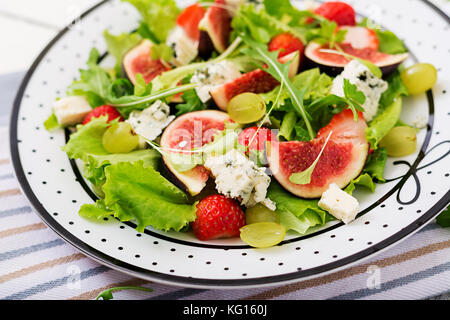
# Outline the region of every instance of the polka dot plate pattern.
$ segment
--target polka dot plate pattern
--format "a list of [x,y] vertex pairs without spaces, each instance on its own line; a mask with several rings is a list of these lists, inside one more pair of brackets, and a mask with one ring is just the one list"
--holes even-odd
[[361,204],[361,211],[356,220],[348,226],[335,222],[302,236],[291,234],[278,246],[267,249],[251,249],[238,239],[199,242],[191,233],[164,233],[148,228],[145,233],[137,233],[132,223],[122,223],[110,217],[98,223],[82,219],[77,213],[82,204],[94,202],[92,193],[83,178],[76,162],[71,162],[61,148],[65,143],[67,133],[63,131],[47,132],[42,124],[50,114],[53,101],[64,94],[67,87],[78,75],[78,69],[83,67],[92,46],[96,46],[101,53],[107,50],[101,34],[105,28],[114,34],[133,31],[138,26],[139,16],[133,7],[119,1],[113,0],[99,3],[62,31],[43,51],[28,72],[17,95],[11,120],[11,152],[15,170],[23,191],[43,220],[65,240],[92,258],[108,266],[135,276],[153,281],[187,287],[208,288],[227,288],[265,286],[299,281],[322,275],[361,261],[403,240],[432,220],[448,204],[450,197],[450,126],[450,93],[450,42],[441,40],[450,38],[449,18],[430,3],[417,0],[405,0],[349,1],[361,16],[368,16],[399,35],[412,52],[407,64],[417,61],[433,63],[438,70],[439,80],[437,85],[426,94],[405,99],[402,120],[412,124],[419,116],[428,118],[428,127],[418,134],[419,148],[415,154],[401,159],[389,159],[385,175],[388,183],[378,186],[374,194],[359,190],[356,194]]

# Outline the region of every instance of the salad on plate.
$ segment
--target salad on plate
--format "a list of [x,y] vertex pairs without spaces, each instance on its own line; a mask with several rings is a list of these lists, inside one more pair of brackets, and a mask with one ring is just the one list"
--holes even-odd
[[82,163],[83,173],[98,197],[96,203],[84,204],[78,213],[83,217],[100,221],[109,216],[136,223],[139,233],[149,227],[163,231],[190,232],[201,241],[237,237],[252,247],[261,248],[275,246],[284,240],[287,232],[302,234],[336,219],[350,225],[360,211],[359,200],[352,194],[357,187],[374,193],[377,185],[384,182],[384,170],[388,157],[402,157],[415,153],[417,146],[417,132],[427,126],[427,119],[419,118],[412,124],[403,123],[400,118],[403,96],[423,93],[435,85],[437,71],[431,64],[419,63],[407,68],[402,65],[408,58],[408,50],[396,35],[367,19],[357,20],[354,8],[343,2],[308,3],[302,10],[295,7],[287,0],[231,0],[199,1],[181,10],[173,0],[123,0],[134,6],[142,17],[136,31],[115,35],[104,31],[108,52],[102,56],[94,47],[78,79],[69,86],[66,95],[55,102],[52,114],[45,123],[47,130],[70,129],[72,134],[63,149],[69,157]]

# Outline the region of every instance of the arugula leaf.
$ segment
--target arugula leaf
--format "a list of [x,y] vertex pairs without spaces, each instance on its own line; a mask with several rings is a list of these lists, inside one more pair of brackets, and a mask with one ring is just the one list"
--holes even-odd
[[175,1],[173,0],[121,0],[132,4],[137,9],[141,16],[143,21],[154,36],[158,39],[160,43],[164,43],[168,35],[169,31],[175,27],[176,19],[180,12]]
[[437,217],[436,221],[441,227],[446,228],[450,227],[450,207],[445,210]]
[[138,45],[141,39],[139,35],[135,33],[123,33],[119,35],[115,36],[111,34],[106,29],[103,34],[105,40],[107,45],[107,49],[110,54],[116,59],[116,67],[115,65],[116,74],[120,74],[121,70],[121,66],[123,58],[128,51]]
[[329,221],[335,220],[334,218],[318,206],[318,200],[303,199],[295,196],[286,191],[280,184],[275,181],[273,181],[269,187],[267,195],[268,198],[277,204],[277,208],[276,212],[280,214],[280,223],[288,230],[293,230],[301,234],[305,234],[311,227],[323,225]]
[[195,111],[198,111],[207,109],[207,107],[200,99],[197,94],[195,90],[187,90],[182,96],[183,101],[184,99],[184,103],[176,105],[176,108],[178,111],[175,116],[179,116],[183,114]]
[[115,292],[127,290],[137,290],[142,291],[153,292],[153,290],[145,287],[129,286],[125,286],[121,287],[117,287],[111,288],[101,292],[96,298],[95,300],[101,300],[99,299],[108,300],[112,300],[113,298],[113,292]]
[[306,185],[311,183],[311,178],[315,168],[319,161],[330,139],[333,132],[331,131],[320,152],[316,159],[310,167],[303,171],[298,173],[293,173],[289,178],[290,182],[300,185]]
[[356,123],[358,120],[358,116],[357,111],[365,111],[362,107],[366,99],[365,94],[360,91],[358,91],[358,89],[356,85],[350,83],[349,79],[344,79],[344,92],[345,98],[349,104],[349,108],[352,109],[354,115],[355,121]]
[[138,73],[137,75],[136,73],[136,82],[134,88],[134,95],[137,96],[146,96],[151,94],[152,90],[152,85],[151,83],[147,84],[142,74]]
[[322,45],[328,45],[330,49],[335,48],[336,43],[340,43],[344,41],[346,36],[347,30],[343,29],[336,31],[338,26],[337,26],[336,22],[325,19],[320,22],[320,28],[309,30],[307,34],[307,42],[312,41],[316,42]]
[[44,126],[47,131],[51,131],[56,129],[60,127],[60,126],[56,117],[54,113],[54,111],[49,118],[44,122]]
[[290,63],[283,64],[278,61],[278,52],[269,52],[266,46],[260,43],[254,41],[242,34],[243,41],[247,43],[249,47],[243,50],[245,53],[253,57],[262,61],[267,64],[267,68],[262,69],[271,75],[281,83],[282,83],[290,98],[295,111],[302,117],[305,122],[306,127],[310,136],[310,139],[314,139],[315,135],[309,120],[309,116],[304,107],[303,102],[303,98],[306,92],[305,88],[299,90],[299,89],[294,86],[289,78],[289,71]]
[[[247,5],[242,5],[239,9],[232,21],[233,36],[235,37],[243,34],[262,44],[267,44],[274,36],[283,32],[287,32],[300,39],[304,43],[306,43],[306,37],[307,27],[299,25],[293,26],[290,25],[278,17],[271,15],[265,10],[258,10],[254,4],[249,4]],[[299,20],[293,16],[295,11],[290,11],[291,16],[290,20],[294,21]],[[271,8],[276,7],[276,3],[274,6],[269,5]]]

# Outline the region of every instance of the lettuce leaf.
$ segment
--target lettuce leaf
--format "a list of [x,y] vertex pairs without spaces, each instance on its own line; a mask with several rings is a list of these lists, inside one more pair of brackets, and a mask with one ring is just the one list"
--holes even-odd
[[108,166],[105,170],[106,176],[106,182],[102,188],[105,194],[105,198],[104,202],[107,208],[115,213],[113,215],[122,221],[136,220],[137,224],[137,230],[142,233],[147,226],[151,226],[157,229],[166,231],[171,230],[178,231],[185,227],[196,219],[196,205],[188,204],[188,196],[160,175],[157,171],[150,167],[145,167],[143,162],[136,162],[134,163],[119,163],[115,165]]
[[159,163],[160,155],[156,150],[151,149],[139,150],[124,154],[110,154],[103,146],[102,139],[105,131],[111,125],[107,121],[107,117],[101,117],[93,120],[84,126],[80,125],[76,133],[72,134],[67,144],[63,147],[63,151],[65,151],[71,159],[82,159],[85,163],[85,167],[84,174],[87,179],[95,185],[101,185],[106,180],[104,169],[109,165],[113,165],[122,162],[133,162],[142,161],[146,167],[150,166],[156,168]]
[[393,103],[396,98],[400,96],[408,96],[409,94],[408,90],[401,79],[400,72],[397,70],[386,79],[388,83],[388,89],[382,94],[380,98],[379,105],[378,114],[385,110],[389,106]]
[[391,54],[397,54],[406,53],[408,50],[400,39],[392,32],[388,30],[383,30],[380,26],[376,24],[368,18],[364,18],[358,25],[366,27],[372,29],[376,32],[379,43],[379,51],[384,53]]
[[387,159],[387,152],[385,148],[381,148],[376,150],[369,156],[361,175],[357,178],[353,180],[345,190],[347,193],[352,194],[357,186],[362,186],[368,188],[371,192],[375,192],[376,188],[376,183],[385,183],[384,172]]
[[123,58],[128,51],[133,48],[139,43],[141,39],[139,35],[135,33],[123,33],[117,36],[113,35],[106,29],[103,34],[105,40],[107,45],[107,49],[110,54],[116,59],[116,64],[115,68],[116,70],[116,74],[120,74],[121,70],[121,66]]
[[180,12],[175,1],[173,0],[121,0],[132,4],[137,9],[141,16],[142,20],[150,31],[159,41],[161,43],[165,42],[170,30],[174,28],[176,23],[176,19]]
[[280,223],[288,230],[293,230],[301,234],[306,233],[311,227],[323,225],[329,221],[334,220],[334,218],[318,206],[318,200],[310,200],[297,197],[284,190],[279,183],[273,181],[269,187],[267,197],[276,203],[277,207],[277,212],[280,216]]
[[47,131],[51,131],[56,129],[60,127],[60,126],[56,117],[54,113],[52,113],[50,117],[44,122],[44,126]]
[[362,174],[357,178],[351,181],[349,185],[346,187],[345,191],[351,195],[358,185],[363,186],[367,188],[372,192],[375,192],[376,186],[372,178],[368,173],[363,173],[365,174]]
[[366,130],[366,139],[370,144],[372,149],[375,150],[378,148],[378,144],[389,132],[396,124],[399,120],[402,109],[402,98],[398,97],[397,99],[372,121],[369,126]]
[[121,221],[127,221],[134,220],[137,224],[136,231],[143,232],[146,227],[151,226],[157,229],[165,231],[172,230],[179,231],[196,219],[196,204],[190,204],[187,195],[172,184],[151,167],[146,167],[143,161],[132,163],[123,162],[109,166],[105,169],[106,181],[102,188],[106,199],[98,201],[94,204],[85,204],[78,213],[85,218],[99,220],[107,216],[113,215]]

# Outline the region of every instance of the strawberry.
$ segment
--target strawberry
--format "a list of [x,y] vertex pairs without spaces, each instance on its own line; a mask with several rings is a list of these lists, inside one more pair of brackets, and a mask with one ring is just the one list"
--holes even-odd
[[206,12],[206,10],[197,4],[192,4],[194,5],[189,6],[181,12],[177,19],[177,25],[181,26],[186,32],[189,37],[194,40],[198,40],[200,36],[199,24]]
[[300,51],[300,56],[302,56],[304,51],[304,45],[301,40],[288,33],[283,33],[274,37],[269,44],[269,51],[280,51],[278,58],[280,58],[290,54],[296,51]]
[[193,232],[199,240],[205,241],[222,238],[238,237],[240,234],[240,228],[246,225],[245,218],[245,214],[237,202],[222,195],[213,195],[205,198],[197,204],[197,219],[192,223]]
[[335,1],[325,2],[314,11],[317,14],[324,17],[329,20],[336,22],[338,25],[342,26],[346,25],[353,26],[356,24],[356,14],[353,8],[349,5],[343,2]]
[[371,29],[359,26],[353,27],[339,27],[338,30],[346,30],[346,35],[345,39],[340,46],[343,46],[344,51],[347,46],[351,45],[352,48],[357,49],[362,49],[360,50],[367,49],[373,51],[379,51],[379,40],[377,35],[375,31]]
[[238,143],[246,147],[247,151],[246,150],[247,157],[250,150],[255,150],[260,151],[264,151],[265,149],[266,142],[272,140],[272,133],[270,129],[264,128],[260,128],[259,131],[257,126],[248,128],[241,132],[238,138]]
[[108,122],[110,122],[115,119],[119,118],[119,121],[124,121],[124,120],[121,115],[114,107],[107,105],[103,105],[92,110],[85,118],[83,122],[83,126],[84,125],[90,122],[93,118],[97,118],[103,116],[108,116]]

